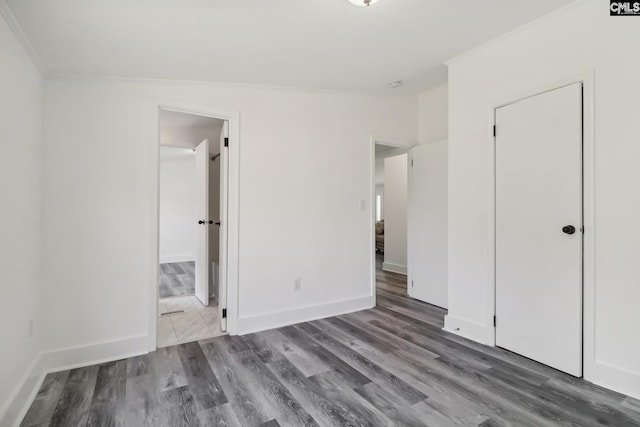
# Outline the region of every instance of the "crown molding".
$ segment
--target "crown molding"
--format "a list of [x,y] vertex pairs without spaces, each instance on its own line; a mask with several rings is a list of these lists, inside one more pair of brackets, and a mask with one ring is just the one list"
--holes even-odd
[[564,6],[550,12],[538,18],[524,24],[482,44],[470,49],[451,58],[443,62],[444,66],[449,66],[460,61],[473,56],[478,53],[522,31],[535,26],[542,22],[561,14],[580,5],[585,3],[585,0],[574,0],[574,1]]
[[20,43],[32,59],[34,63],[44,78],[47,73],[47,70],[44,64],[20,25],[5,0],[0,0],[0,14],[4,19]]

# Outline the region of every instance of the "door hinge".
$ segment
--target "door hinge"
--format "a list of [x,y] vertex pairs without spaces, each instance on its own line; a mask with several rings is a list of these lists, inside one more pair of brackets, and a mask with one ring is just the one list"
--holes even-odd
[[412,159],[411,159],[411,164],[412,168],[414,164],[414,160]]
[[496,317],[494,314],[493,319],[493,325],[495,328],[496,324]]
[[225,308],[223,309],[222,310],[222,318],[227,318],[227,309]]
[[229,145],[229,139],[230,138],[226,137],[224,139],[224,147],[228,147]]
[[496,125],[494,125],[493,128],[493,136],[496,137]]
[[411,283],[412,289],[414,286],[414,282],[412,279]]

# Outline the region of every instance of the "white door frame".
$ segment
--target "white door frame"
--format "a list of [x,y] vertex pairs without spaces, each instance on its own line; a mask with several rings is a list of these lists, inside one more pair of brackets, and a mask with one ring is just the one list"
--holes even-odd
[[[584,228],[583,243],[583,377],[588,379],[593,377],[596,362],[595,355],[595,245],[595,168],[594,111],[594,71],[583,73],[536,87],[493,102],[489,113],[491,122],[495,126],[495,110],[523,99],[576,83],[583,83],[583,224]],[[496,280],[496,259],[495,255],[496,241],[496,208],[495,139],[491,133],[492,149],[490,159],[491,181],[491,198],[489,207],[492,220],[489,237],[490,245],[493,249],[489,257],[489,282],[493,284],[490,288],[487,297],[487,325],[493,325],[493,318],[495,314]],[[488,336],[488,344],[495,346],[496,329],[494,325],[493,333]]]
[[228,214],[227,226],[228,230],[227,257],[227,330],[229,334],[236,335],[238,330],[239,260],[239,193],[240,113],[234,110],[218,108],[210,105],[197,104],[169,99],[157,99],[152,101],[151,111],[152,139],[150,158],[152,163],[153,178],[151,183],[152,209],[150,216],[150,248],[152,255],[149,267],[150,274],[149,295],[149,302],[148,347],[149,351],[155,351],[157,347],[158,292],[159,278],[159,194],[160,110],[171,111],[203,116],[229,121],[229,137],[228,204],[227,208]]
[[[402,142],[390,142],[370,136],[370,198],[369,202],[370,212],[369,237],[370,245],[369,249],[370,257],[371,285],[371,292],[374,306],[377,304],[376,299],[376,263],[375,234],[376,214],[375,210],[376,190],[376,164],[375,145],[378,144],[390,146],[397,148],[406,149],[408,166],[410,166],[410,161],[409,150],[417,144]],[[407,231],[407,268],[409,274],[410,268],[409,256],[410,244],[410,236]],[[409,230],[410,224],[410,220],[409,209],[407,209],[407,230]],[[407,178],[408,182],[408,193],[410,190],[409,172]]]

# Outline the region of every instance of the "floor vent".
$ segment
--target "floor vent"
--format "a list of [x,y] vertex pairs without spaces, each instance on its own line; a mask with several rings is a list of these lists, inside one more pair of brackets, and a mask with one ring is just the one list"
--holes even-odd
[[176,314],[183,313],[186,311],[182,310],[175,310],[177,311],[173,311],[162,313],[160,315],[161,317]]

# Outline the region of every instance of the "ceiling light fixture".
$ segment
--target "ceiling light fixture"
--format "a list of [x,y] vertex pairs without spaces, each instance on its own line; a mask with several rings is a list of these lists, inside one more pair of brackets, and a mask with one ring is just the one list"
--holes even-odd
[[398,80],[399,81],[396,81],[389,83],[389,87],[393,89],[400,87],[402,85],[402,81]]
[[379,0],[347,0],[351,3],[357,6],[367,6],[367,7],[377,2]]

